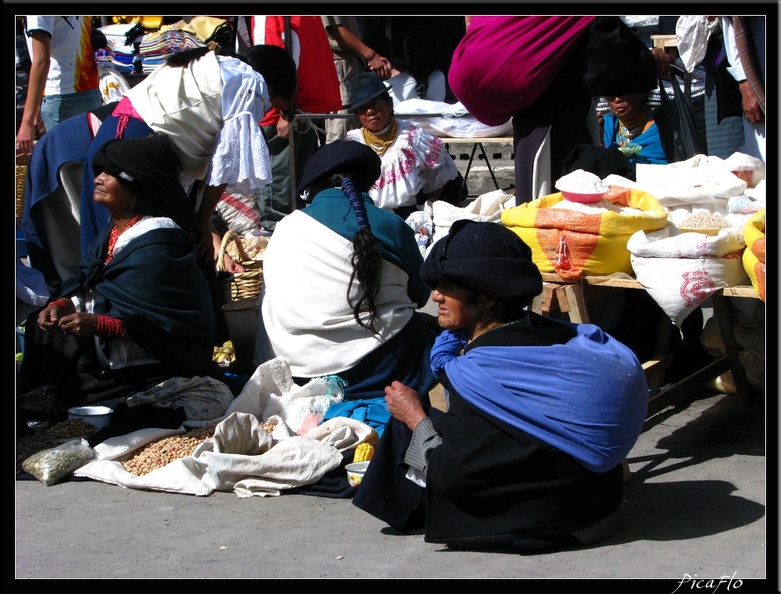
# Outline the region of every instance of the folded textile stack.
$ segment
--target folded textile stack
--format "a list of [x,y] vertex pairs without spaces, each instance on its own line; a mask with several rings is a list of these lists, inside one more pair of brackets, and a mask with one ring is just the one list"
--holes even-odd
[[167,27],[163,27],[160,31],[145,35],[140,43],[139,50],[142,57],[144,73],[149,73],[166,61],[169,56],[182,51],[206,45],[195,34],[182,29],[188,24],[182,20]]
[[122,74],[132,72],[133,66],[134,42],[138,42],[143,37],[143,27],[138,23],[128,23],[126,24],[112,24],[101,27],[100,30],[106,37],[108,44],[109,56],[110,60],[116,71]]

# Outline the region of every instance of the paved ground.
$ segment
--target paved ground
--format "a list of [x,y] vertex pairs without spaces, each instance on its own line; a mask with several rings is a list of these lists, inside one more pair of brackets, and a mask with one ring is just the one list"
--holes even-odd
[[[677,581],[689,576],[710,577],[732,576],[744,581],[739,593],[778,590],[764,578],[775,575],[776,564],[767,560],[765,415],[763,406],[738,406],[735,396],[703,392],[691,404],[668,409],[650,420],[628,460],[633,475],[625,490],[624,529],[608,541],[588,549],[533,556],[452,551],[424,542],[422,533],[399,535],[346,500],[291,494],[278,497],[239,499],[231,492],[217,492],[207,497],[140,491],[92,481],[71,481],[48,487],[34,480],[15,482],[15,577],[19,580],[34,578],[468,578],[559,579],[556,590],[587,588],[580,579],[643,580],[644,591],[674,592]],[[620,582],[603,582],[599,591],[609,591]],[[35,580],[16,584],[33,589]]]

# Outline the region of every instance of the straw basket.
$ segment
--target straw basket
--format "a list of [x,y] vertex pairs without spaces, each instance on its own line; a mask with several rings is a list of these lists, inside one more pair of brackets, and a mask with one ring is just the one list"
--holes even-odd
[[231,301],[255,297],[260,294],[263,275],[262,262],[254,260],[247,255],[239,235],[234,231],[229,231],[223,236],[217,261],[218,271],[225,271],[224,260],[227,248],[231,241],[235,242],[240,259],[239,263],[244,267],[245,272],[233,273],[233,280],[231,284]]
[[28,165],[30,155],[25,153],[16,155],[15,189],[16,195],[16,218],[20,220],[23,219],[25,195],[25,189]]

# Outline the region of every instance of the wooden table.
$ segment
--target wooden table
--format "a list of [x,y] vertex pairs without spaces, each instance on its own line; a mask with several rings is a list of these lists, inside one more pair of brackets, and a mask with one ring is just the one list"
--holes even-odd
[[[732,316],[727,298],[741,298],[760,299],[752,285],[720,288],[712,297],[714,311],[727,355],[719,357],[675,384],[663,385],[664,373],[673,361],[674,354],[668,351],[671,325],[660,325],[654,354],[651,359],[642,363],[649,385],[649,418],[662,410],[683,400],[685,396],[715,378],[731,370],[738,397],[748,403],[756,394],[756,390],[748,381],[738,355],[738,347],[735,341]],[[588,302],[584,288],[603,288],[607,290],[645,290],[644,286],[634,278],[625,274],[602,276],[584,276],[574,281],[564,279],[553,273],[543,273],[543,292],[532,302],[532,310],[543,315],[548,315],[556,311],[566,314],[573,323],[589,323]]]

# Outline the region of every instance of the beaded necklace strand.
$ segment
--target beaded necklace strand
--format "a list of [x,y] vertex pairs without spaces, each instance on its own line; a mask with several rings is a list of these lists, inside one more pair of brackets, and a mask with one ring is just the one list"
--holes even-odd
[[395,117],[391,116],[391,122],[388,131],[383,134],[376,135],[364,127],[362,129],[362,133],[365,144],[374,150],[380,157],[392,145],[396,138],[398,131],[398,126]]
[[[109,263],[113,259],[114,253],[114,248],[120,234],[119,234],[116,223],[110,232],[107,247],[107,253],[105,263]],[[128,222],[125,228],[125,231],[141,220],[141,215],[134,215]]]

